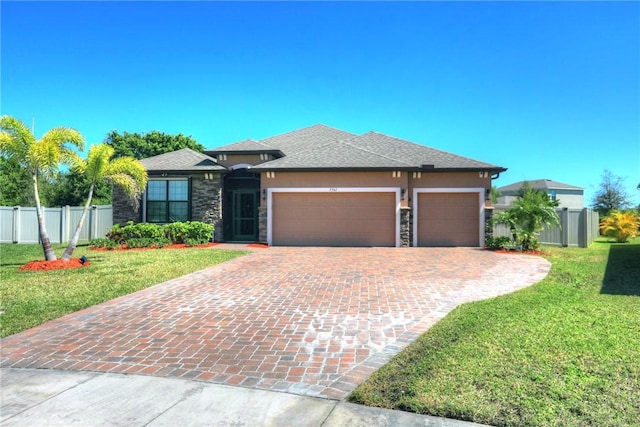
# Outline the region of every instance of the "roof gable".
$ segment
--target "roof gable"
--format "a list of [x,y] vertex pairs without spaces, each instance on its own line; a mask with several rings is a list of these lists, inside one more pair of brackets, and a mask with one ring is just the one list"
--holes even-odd
[[274,151],[273,147],[271,147],[259,141],[251,139],[241,141],[214,149],[205,151],[208,154],[231,153],[237,152],[238,153],[258,153],[268,151]]
[[306,150],[316,145],[323,144],[333,141],[338,141],[356,136],[355,134],[321,124],[317,124],[312,126],[264,139],[260,141],[263,144],[282,151],[286,156],[291,155],[300,151]]
[[214,159],[206,155],[187,148],[139,160],[148,172],[177,171],[223,171],[227,169],[216,163]]
[[335,141],[313,146],[305,150],[297,152],[291,155],[262,164],[252,168],[253,170],[304,169],[372,169],[395,168],[407,168],[409,164],[400,160],[396,160],[367,150],[349,143],[350,139],[343,141]]

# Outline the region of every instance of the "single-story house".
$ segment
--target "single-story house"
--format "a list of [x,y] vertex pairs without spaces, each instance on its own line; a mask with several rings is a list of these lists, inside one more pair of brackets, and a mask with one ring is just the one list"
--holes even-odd
[[237,242],[262,242],[270,245],[313,246],[482,246],[486,227],[491,215],[490,184],[505,168],[453,154],[375,132],[358,135],[323,125],[315,125],[261,140],[246,140],[198,153],[187,148],[141,160],[148,172],[149,182],[140,204],[141,208],[137,213],[119,190],[114,191],[114,224],[130,220],[160,223],[191,220],[205,221],[215,226],[214,241]]
[[532,188],[542,190],[548,195],[551,200],[559,200],[559,208],[580,209],[584,209],[584,188],[562,183],[548,179],[535,179],[537,180],[523,181],[497,188],[501,195],[498,199],[497,205],[510,205],[512,201],[516,200],[521,189],[526,181]]

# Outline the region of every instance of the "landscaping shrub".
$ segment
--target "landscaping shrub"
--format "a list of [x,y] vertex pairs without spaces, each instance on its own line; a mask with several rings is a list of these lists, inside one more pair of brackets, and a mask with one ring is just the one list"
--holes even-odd
[[512,202],[510,207],[506,210],[497,214],[493,220],[494,224],[503,224],[508,226],[513,236],[514,243],[524,251],[531,250],[536,250],[539,246],[538,236],[543,229],[545,225],[549,226],[554,225],[560,226],[560,220],[555,210],[560,201],[551,200],[546,193],[538,189],[534,189],[525,181],[516,200]]
[[113,226],[111,231],[105,236],[119,243],[123,243],[132,239],[140,238],[159,239],[166,237],[162,226],[160,225],[149,223],[134,223],[130,220],[124,227],[117,224]]
[[213,226],[202,222],[191,221],[189,222],[178,222],[167,224],[165,226],[165,234],[173,243],[184,243],[191,246],[206,243],[212,240],[213,232]]
[[147,238],[131,238],[125,242],[128,248],[146,248],[155,247],[160,248],[165,246],[171,244],[171,240],[164,238],[159,238],[155,239]]
[[502,236],[496,237],[487,238],[485,242],[485,246],[489,249],[494,250],[506,249],[512,245],[512,241],[510,237],[506,236]]
[[110,250],[115,249],[118,245],[114,240],[107,238],[97,238],[91,240],[89,245],[93,248],[105,248]]
[[134,223],[130,221],[124,227],[117,224],[106,234],[107,238],[103,239],[94,239],[91,246],[112,249],[122,244],[127,244],[128,248],[162,247],[172,243],[193,246],[210,242],[213,236],[214,227],[209,224],[194,221],[186,222],[178,222],[161,225],[146,223]]
[[637,236],[640,225],[640,217],[633,212],[612,211],[608,216],[603,219],[600,225],[600,229],[603,236],[615,238],[618,243],[626,243],[629,239]]

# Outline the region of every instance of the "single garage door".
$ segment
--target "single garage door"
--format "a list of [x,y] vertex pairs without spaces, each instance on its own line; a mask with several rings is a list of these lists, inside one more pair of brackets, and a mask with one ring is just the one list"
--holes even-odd
[[480,246],[479,237],[479,193],[418,193],[418,246],[470,246],[475,247]]
[[395,193],[356,193],[350,192],[328,193],[282,193],[274,192],[272,203],[272,244],[286,246],[396,246],[396,222]]

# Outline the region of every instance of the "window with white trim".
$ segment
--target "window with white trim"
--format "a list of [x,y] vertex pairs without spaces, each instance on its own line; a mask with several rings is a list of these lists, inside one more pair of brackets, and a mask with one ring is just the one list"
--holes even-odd
[[168,223],[189,220],[189,183],[187,179],[172,180],[149,180],[147,185],[146,200],[146,221],[152,223]]

